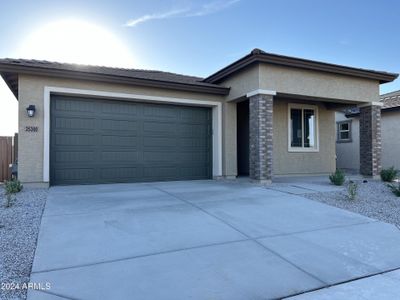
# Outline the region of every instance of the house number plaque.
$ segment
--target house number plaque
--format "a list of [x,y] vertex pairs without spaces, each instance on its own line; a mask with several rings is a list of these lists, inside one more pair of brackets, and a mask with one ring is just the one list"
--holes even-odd
[[28,132],[38,132],[38,126],[25,126],[25,131]]

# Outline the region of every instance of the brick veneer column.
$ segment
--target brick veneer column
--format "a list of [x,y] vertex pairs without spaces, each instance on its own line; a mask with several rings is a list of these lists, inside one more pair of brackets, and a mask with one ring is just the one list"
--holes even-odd
[[261,182],[270,182],[272,178],[273,131],[273,95],[257,94],[249,97],[249,140],[250,149],[249,158],[249,173],[251,179]]
[[362,175],[376,177],[374,176],[378,176],[381,170],[381,105],[377,105],[371,104],[371,105],[360,106],[360,128],[359,126],[360,134],[360,172]]

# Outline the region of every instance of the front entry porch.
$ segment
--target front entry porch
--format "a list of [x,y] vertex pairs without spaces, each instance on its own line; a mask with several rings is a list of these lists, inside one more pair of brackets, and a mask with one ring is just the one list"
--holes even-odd
[[247,97],[235,103],[236,112],[237,164],[237,176],[248,176],[253,180],[263,183],[271,183],[273,176],[323,175],[333,172],[336,168],[336,154],[335,150],[336,134],[335,111],[348,107],[358,106],[361,112],[360,133],[361,140],[360,147],[360,172],[362,176],[374,177],[378,176],[381,169],[380,157],[381,153],[380,128],[380,102],[363,103],[346,101],[308,98],[300,95],[283,95],[272,91],[259,90],[247,94]]

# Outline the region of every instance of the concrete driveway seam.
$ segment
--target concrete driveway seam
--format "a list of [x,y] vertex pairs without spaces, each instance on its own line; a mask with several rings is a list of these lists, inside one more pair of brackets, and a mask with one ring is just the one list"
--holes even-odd
[[68,267],[56,268],[38,271],[32,271],[31,275],[32,274],[36,274],[52,272],[64,270],[71,269],[86,267],[117,262],[126,260],[130,260],[147,257],[166,254],[179,252],[210,247],[236,243],[248,241],[252,241],[253,239],[244,238],[246,239],[243,239],[232,241],[216,243],[209,244],[197,246],[189,247],[165,251],[150,253],[146,254],[127,257],[98,262],[78,265]]
[[286,296],[281,299],[289,299],[292,297],[314,292],[320,290],[326,289],[344,284],[372,277],[386,274],[391,272],[400,270],[400,268],[392,268],[394,269],[384,270],[386,271],[381,271],[363,276],[360,276],[352,279],[339,282],[333,284],[329,284],[326,286],[317,288],[302,292]]
[[264,235],[255,237],[252,239],[258,239],[271,238],[284,236],[288,236],[305,233],[322,231],[334,229],[344,228],[348,227],[357,226],[375,223],[379,223],[381,221],[375,220],[371,220],[373,221],[355,223],[351,224],[341,225],[332,226],[321,228],[313,229],[309,230],[305,230],[290,232],[276,234]]
[[[110,210],[109,208],[99,208],[101,209],[96,209],[88,212],[76,213],[57,214],[49,215],[43,215],[43,218],[61,217],[66,216],[79,216],[92,215],[97,213],[100,214],[106,213],[111,211]],[[135,211],[143,211],[155,209],[154,207],[144,207],[140,208],[135,208]],[[164,208],[171,208],[180,206],[183,204],[169,204],[171,205],[167,205],[161,206]]]

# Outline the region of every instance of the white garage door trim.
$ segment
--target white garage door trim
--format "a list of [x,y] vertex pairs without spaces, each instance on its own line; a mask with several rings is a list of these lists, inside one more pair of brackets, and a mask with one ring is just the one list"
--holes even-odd
[[84,96],[94,96],[108,98],[113,98],[121,100],[137,100],[143,102],[165,102],[173,104],[187,104],[199,106],[212,107],[213,146],[213,176],[218,177],[222,176],[222,104],[219,102],[191,99],[167,97],[154,96],[135,94],[121,93],[90,90],[57,87],[45,86],[44,91],[44,142],[43,165],[43,182],[49,182],[50,172],[50,105],[51,93],[55,93],[67,95]]

